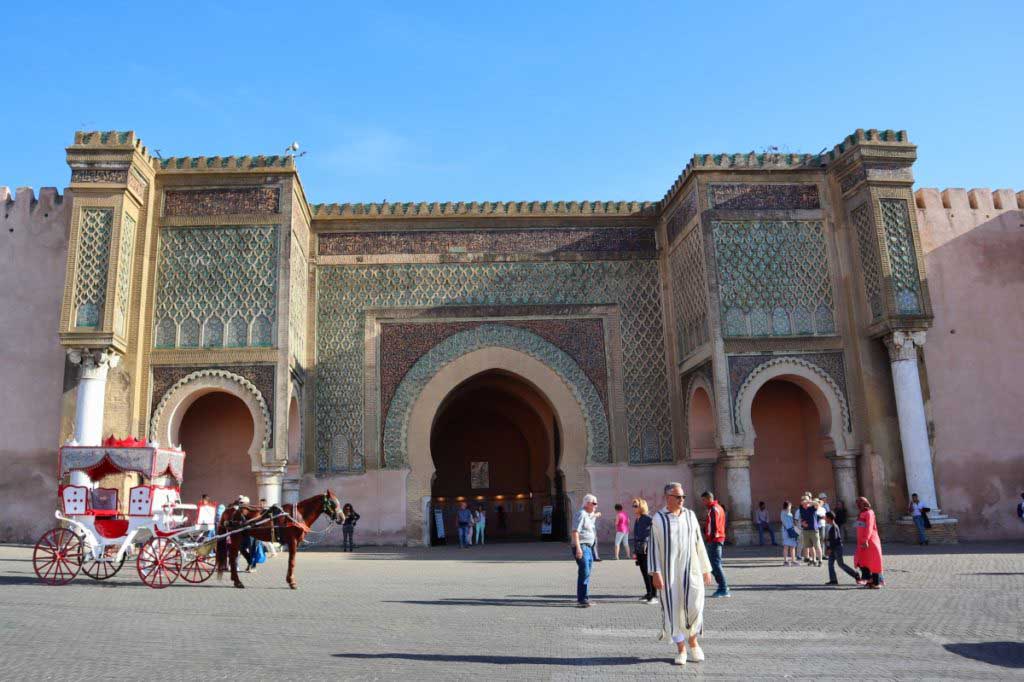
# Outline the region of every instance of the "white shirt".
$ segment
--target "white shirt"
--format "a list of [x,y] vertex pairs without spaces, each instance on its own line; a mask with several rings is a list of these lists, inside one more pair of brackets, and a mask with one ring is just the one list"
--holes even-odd
[[912,516],[922,516],[921,508],[921,504],[912,502],[911,507]]

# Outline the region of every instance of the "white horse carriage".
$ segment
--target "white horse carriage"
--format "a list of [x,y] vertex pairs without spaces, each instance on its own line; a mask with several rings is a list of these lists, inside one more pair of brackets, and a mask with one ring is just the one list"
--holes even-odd
[[[34,569],[40,580],[48,584],[59,585],[68,583],[81,571],[93,579],[104,580],[116,574],[130,555],[134,555],[138,575],[145,584],[153,588],[165,588],[180,578],[190,583],[202,583],[212,575],[215,565],[211,552],[215,543],[210,541],[215,519],[215,506],[180,503],[180,493],[185,455],[181,450],[160,448],[134,439],[118,441],[110,438],[100,447],[63,446],[59,449],[59,508],[55,513],[59,525],[43,534],[37,543],[33,555]],[[195,509],[196,517],[193,524],[183,512]]]

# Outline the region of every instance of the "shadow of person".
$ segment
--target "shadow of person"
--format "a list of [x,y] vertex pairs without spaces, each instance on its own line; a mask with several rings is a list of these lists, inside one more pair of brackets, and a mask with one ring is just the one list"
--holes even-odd
[[402,660],[422,662],[451,663],[487,663],[497,665],[556,665],[576,667],[615,666],[635,665],[652,662],[666,662],[665,658],[644,659],[633,656],[591,657],[512,656],[508,655],[476,655],[413,653],[394,653],[336,653],[331,656],[346,659],[377,660]]
[[956,643],[947,644],[943,646],[946,650],[964,657],[997,666],[1008,668],[1024,669],[1024,643],[1020,642],[1000,641],[1002,642]]

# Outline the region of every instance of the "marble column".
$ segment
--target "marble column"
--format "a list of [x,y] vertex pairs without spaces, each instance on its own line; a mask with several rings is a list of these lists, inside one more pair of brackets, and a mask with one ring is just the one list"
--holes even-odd
[[300,480],[297,478],[288,478],[283,481],[282,487],[283,493],[282,502],[286,504],[298,505],[300,493]]
[[692,474],[693,488],[689,493],[691,500],[693,500],[692,504],[697,504],[698,498],[701,493],[705,491],[710,491],[714,492],[714,470],[717,459],[710,459],[708,460],[691,460],[690,465]]
[[922,506],[931,508],[934,514],[938,514],[937,496],[928,435],[927,424],[917,361],[917,349],[925,343],[925,331],[909,332],[896,331],[884,339],[890,358],[908,494],[918,493]]
[[832,463],[836,498],[844,503],[848,510],[855,508],[855,501],[857,497],[857,470],[858,452],[854,451],[832,453],[829,457]]
[[109,369],[119,364],[121,356],[111,349],[69,349],[66,354],[71,363],[79,366],[79,382],[76,395],[76,410],[74,432],[74,439],[79,446],[98,446],[102,443],[106,384]]
[[[282,474],[277,471],[262,471],[257,473],[257,485],[259,498],[265,499],[268,505],[277,504],[281,503],[282,491]],[[257,499],[251,502],[256,503]]]
[[725,487],[728,494],[729,508],[727,516],[729,538],[735,545],[752,545],[756,535],[752,520],[752,503],[750,477],[750,458],[754,452],[751,448],[722,448],[720,460],[725,470]]

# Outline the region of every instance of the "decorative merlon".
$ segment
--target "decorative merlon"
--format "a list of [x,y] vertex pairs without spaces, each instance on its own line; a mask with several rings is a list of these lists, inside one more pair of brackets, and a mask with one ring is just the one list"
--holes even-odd
[[160,160],[156,163],[161,171],[187,170],[244,170],[260,168],[295,168],[294,158],[289,155],[265,155],[251,156],[224,156],[172,157]]
[[978,211],[1024,210],[1024,191],[1016,192],[1012,189],[1005,188],[1001,189],[975,188],[968,190],[961,188],[949,188],[942,190],[934,188],[919,188],[914,194],[917,208],[929,210]]
[[923,347],[926,339],[926,332],[922,331],[914,331],[910,332],[900,331],[896,331],[884,338],[884,342],[889,353],[891,362],[906,360],[917,360],[917,348]]
[[152,163],[153,160],[147,148],[137,136],[134,131],[76,131],[73,145],[67,148],[69,152],[76,151],[136,151],[148,162]]
[[348,203],[312,204],[310,208],[314,218],[405,218],[463,216],[509,217],[528,216],[534,217],[543,216],[651,216],[655,214],[657,205],[652,202],[621,201],[523,201],[519,202],[448,202]]
[[0,186],[0,203],[5,204],[6,208],[15,211],[24,210],[30,213],[39,210],[47,212],[63,203],[64,198],[55,187],[46,187],[40,188],[38,198],[31,187],[17,187],[13,195],[8,186]]
[[658,204],[658,210],[665,208],[674,198],[693,172],[704,170],[776,170],[785,169],[794,170],[826,167],[855,146],[864,145],[889,145],[913,148],[909,141],[906,131],[867,129],[858,129],[828,152],[819,154],[794,153],[788,154],[759,154],[755,152],[734,154],[695,154]]

